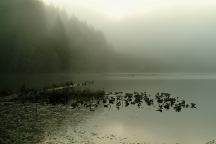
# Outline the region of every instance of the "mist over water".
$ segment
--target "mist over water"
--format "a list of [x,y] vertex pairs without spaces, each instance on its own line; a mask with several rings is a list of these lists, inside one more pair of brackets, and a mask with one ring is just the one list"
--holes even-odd
[[[216,139],[215,130],[215,124],[216,118],[214,109],[216,98],[215,94],[216,82],[216,48],[215,34],[216,24],[216,2],[212,0],[130,0],[0,0],[0,112],[3,116],[0,120],[0,143],[30,143],[21,139],[43,144],[52,143],[91,143],[98,144],[102,143],[113,144],[119,143],[168,144],[204,144],[209,141]],[[196,104],[198,109],[184,110],[177,112],[168,110],[163,112],[155,111],[155,106],[138,108],[134,105],[123,107],[119,110],[114,107],[108,108],[99,106],[91,111],[80,108],[75,109],[70,102],[59,105],[37,101],[24,103],[25,99],[42,95],[44,99],[49,94],[61,99],[61,96],[66,96],[70,88],[86,81],[90,81],[94,83],[83,88],[90,92],[99,90],[105,93],[120,92],[126,93],[147,92],[150,96],[159,93],[169,93],[177,99],[182,99]],[[4,124],[10,117],[14,117],[13,121]],[[36,130],[29,130],[29,125],[33,125]],[[75,94],[73,88],[71,93],[75,98]],[[43,95],[46,90],[52,91]],[[28,135],[24,133],[30,131]],[[210,144],[215,144],[214,140]]]
[[[197,1],[193,0],[185,1],[163,1],[159,0],[151,1],[143,1],[137,0],[133,1],[127,0],[129,1],[108,1],[104,0],[100,1],[95,0],[94,2],[86,1],[76,1],[70,2],[66,0],[62,2],[57,2],[51,1],[51,3],[64,8],[70,14],[74,14],[80,17],[84,21],[103,31],[108,41],[112,44],[114,49],[118,52],[125,55],[137,62],[133,65],[139,68],[130,67],[129,69],[135,69],[133,72],[147,71],[152,72],[215,72],[215,47],[216,44],[214,40],[215,36],[214,32],[215,28],[215,19],[214,21],[216,3],[211,0],[204,1],[202,0]],[[49,0],[45,1],[46,2],[50,2]]]

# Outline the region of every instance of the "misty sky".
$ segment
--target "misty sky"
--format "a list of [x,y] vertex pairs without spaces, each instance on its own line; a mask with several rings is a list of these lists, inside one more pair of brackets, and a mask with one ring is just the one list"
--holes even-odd
[[216,51],[216,40],[215,42],[216,34],[215,32],[216,28],[216,0],[43,0],[48,4],[52,4],[66,10],[69,15],[74,15],[98,29],[104,32],[108,40],[114,47],[117,51],[127,53],[151,61],[157,61],[171,66],[173,65],[184,65],[186,69],[194,66],[199,68],[194,68],[194,71],[202,69],[204,71],[216,71],[216,67],[214,63]]

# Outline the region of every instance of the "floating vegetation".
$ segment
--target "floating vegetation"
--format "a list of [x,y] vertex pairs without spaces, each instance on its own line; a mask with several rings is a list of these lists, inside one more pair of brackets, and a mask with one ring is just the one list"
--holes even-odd
[[[155,109],[157,111],[161,112],[169,110],[173,110],[177,112],[181,112],[183,108],[184,109],[190,109],[188,108],[195,109],[197,108],[197,107],[195,103],[186,103],[186,101],[179,98],[172,97],[172,95],[168,93],[157,93],[157,94],[153,96],[145,92],[123,93],[125,92],[113,92],[105,93],[103,96],[103,92],[99,92],[101,93],[92,93],[90,94],[86,97],[80,99],[80,100],[76,101],[71,104],[72,108],[79,108],[83,106],[90,109],[91,111],[95,111],[94,110],[97,106],[102,105],[106,108],[110,108],[109,109],[113,106],[115,106],[118,110],[122,108],[127,107],[130,105],[134,105],[138,107],[139,108],[151,107]],[[83,95],[82,93],[81,96]]]
[[80,83],[75,83],[71,81],[61,84],[56,84],[52,86],[37,90],[28,88],[24,86],[21,87],[19,92],[14,98],[10,98],[11,101],[15,100],[16,102],[17,100],[23,103],[29,102],[34,103],[51,104],[55,105],[60,104],[70,105],[72,109],[79,108],[77,109],[83,108],[87,108],[91,111],[94,111],[100,104],[104,107],[109,109],[112,107],[116,107],[119,111],[121,108],[125,108],[131,105],[137,106],[137,108],[142,108],[151,107],[156,111],[161,112],[170,110],[174,110],[176,112],[180,112],[184,109],[197,109],[196,103],[188,103],[184,100],[178,97],[174,97],[169,93],[159,92],[154,95],[152,95],[146,92],[134,92],[130,93],[120,92],[106,92],[101,90],[95,91],[86,88],[82,89],[78,87],[83,87],[95,83],[92,81],[88,81]]
[[216,140],[212,140],[207,142],[205,143],[207,144],[216,144]]

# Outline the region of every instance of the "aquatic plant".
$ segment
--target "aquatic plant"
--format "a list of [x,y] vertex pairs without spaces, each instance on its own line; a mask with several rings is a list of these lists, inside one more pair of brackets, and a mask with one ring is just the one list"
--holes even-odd
[[133,106],[137,106],[137,108],[143,108],[150,107],[156,111],[161,112],[165,111],[172,110],[176,112],[180,112],[184,109],[196,109],[197,107],[196,103],[192,102],[188,103],[184,100],[173,96],[169,93],[163,92],[159,92],[154,95],[152,95],[146,92],[135,92],[127,93],[120,91],[110,92],[106,92],[102,90],[91,90],[87,88],[82,88],[95,82],[91,81],[86,81],[81,83],[77,83],[70,81],[64,83],[58,84],[54,84],[51,86],[45,87],[41,89],[35,89],[29,88],[24,85],[21,87],[17,95],[18,96],[12,100],[17,100],[23,103],[30,102],[30,103],[51,104],[55,105],[57,104],[70,105],[72,109],[78,108],[87,108],[91,111],[93,111],[100,105],[106,108],[116,107],[119,111],[121,108],[125,108],[131,105]]

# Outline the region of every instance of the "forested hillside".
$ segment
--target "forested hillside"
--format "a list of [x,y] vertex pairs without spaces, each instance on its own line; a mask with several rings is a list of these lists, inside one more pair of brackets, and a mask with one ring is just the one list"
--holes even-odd
[[64,12],[52,6],[46,6],[41,1],[33,0],[1,0],[0,3],[0,68],[1,66],[0,72],[23,73],[54,72],[95,72],[106,71],[111,67],[109,67],[114,60],[110,57],[116,57],[111,47],[107,42],[102,32],[96,30],[84,22],[79,21],[79,18],[66,16],[68,15]]

